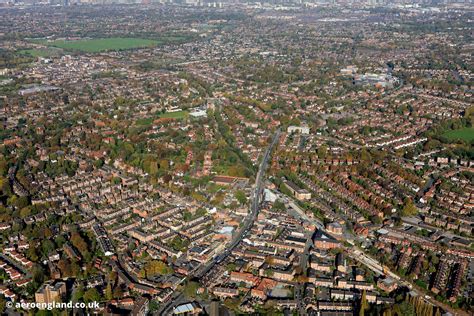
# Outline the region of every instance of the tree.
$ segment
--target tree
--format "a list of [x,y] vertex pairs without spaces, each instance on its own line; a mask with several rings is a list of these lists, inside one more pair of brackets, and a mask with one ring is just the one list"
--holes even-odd
[[82,285],[79,285],[73,292],[72,300],[73,302],[77,302],[83,298],[84,294],[84,290]]
[[86,254],[88,252],[88,248],[87,244],[78,232],[73,232],[71,236],[71,241],[75,248],[76,247],[83,255]]
[[23,207],[20,211],[20,218],[24,219],[28,217],[29,215],[30,217],[31,212],[31,208],[27,206],[28,207]]
[[113,283],[114,285],[117,282],[118,276],[117,272],[112,270],[109,274],[108,278],[109,282]]
[[4,297],[2,296],[0,296],[0,313],[3,313],[5,311],[6,305],[6,301]]
[[66,259],[62,259],[60,260],[59,260],[57,265],[61,272],[63,276],[73,276],[72,267],[70,262]]
[[385,309],[383,312],[383,316],[392,316],[392,310],[390,309]]
[[45,257],[46,256],[52,252],[55,248],[55,247],[54,243],[50,240],[48,239],[44,239],[42,243],[42,253]]
[[272,210],[282,212],[280,211],[284,211],[286,209],[285,205],[282,201],[278,200],[276,200],[273,205]]
[[39,257],[37,252],[37,248],[33,246],[32,248],[31,245],[27,251],[27,256],[30,260],[35,262],[39,260]]
[[412,200],[407,198],[405,202],[405,205],[401,212],[401,215],[404,216],[412,216],[417,214],[418,212],[417,208],[416,207],[413,203]]
[[154,312],[158,311],[159,307],[159,303],[155,300],[150,300],[149,305],[149,312],[153,314]]
[[45,278],[44,276],[44,272],[40,265],[36,265],[32,272],[33,276],[33,282],[35,282],[37,284],[41,284],[43,283]]
[[101,167],[104,165],[104,161],[101,159],[96,160],[94,161],[94,165],[96,168],[100,168]]
[[163,275],[170,274],[172,273],[172,269],[162,261],[158,260],[152,260],[147,263],[144,268],[145,276],[150,277],[158,275]]
[[122,297],[123,296],[123,292],[121,286],[116,286],[113,291],[113,297],[117,299]]
[[65,238],[63,237],[65,236],[59,235],[56,237],[55,238],[55,242],[58,248],[62,248],[63,245],[67,242]]
[[4,157],[0,157],[0,176],[6,174],[8,169],[8,164]]
[[321,159],[325,159],[327,156],[328,149],[326,145],[322,145],[318,148],[317,153],[319,158]]
[[108,300],[112,300],[113,296],[112,287],[110,280],[107,284],[105,292],[105,298]]
[[188,246],[190,242],[189,241],[189,240],[181,238],[180,236],[175,236],[171,242],[170,241],[170,246],[174,249],[178,250],[179,251],[184,251]]
[[360,158],[361,160],[366,162],[370,162],[372,158],[371,157],[370,153],[364,148],[360,151]]
[[17,198],[15,201],[15,206],[20,209],[24,208],[28,206],[29,202],[27,197],[22,196],[22,197]]
[[366,292],[364,289],[362,295],[361,300],[359,314],[359,316],[364,316],[365,312],[365,311],[368,307],[368,305],[366,297]]
[[241,190],[237,190],[235,193],[235,197],[241,205],[245,205],[247,202],[247,198],[245,194],[246,193]]
[[92,302],[99,302],[101,299],[101,297],[99,293],[96,288],[93,288],[89,289],[85,292],[83,297],[85,302],[87,303]]
[[402,316],[416,316],[415,311],[412,305],[405,301],[401,303],[396,305],[394,309],[395,310],[397,315]]
[[228,265],[227,263],[226,270],[229,272],[235,271],[237,266],[236,265],[235,263],[229,263]]

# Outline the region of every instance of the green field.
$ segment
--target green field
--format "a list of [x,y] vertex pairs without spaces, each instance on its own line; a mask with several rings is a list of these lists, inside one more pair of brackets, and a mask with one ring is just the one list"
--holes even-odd
[[45,41],[41,41],[41,43],[50,46],[61,48],[66,50],[79,51],[83,52],[92,53],[107,51],[120,50],[124,50],[137,48],[152,47],[158,45],[160,41],[151,40],[147,39],[133,38],[118,38],[109,38],[89,39],[66,41],[67,40]]
[[441,135],[448,139],[453,141],[458,140],[463,140],[469,142],[473,141],[474,139],[474,128],[472,127],[467,127],[455,130],[451,130],[444,133]]
[[172,118],[181,119],[187,117],[189,113],[187,112],[189,111],[179,111],[175,112],[167,112],[159,115],[160,118]]
[[[166,118],[181,119],[185,118],[189,115],[189,111],[179,111],[177,112],[168,112],[158,115],[158,118]],[[145,126],[149,126],[153,124],[154,120],[158,119],[155,117],[156,118],[148,117],[150,118],[146,118],[138,119],[136,122],[137,125]]]
[[141,118],[143,119],[138,119],[136,122],[137,125],[145,126],[149,126],[152,125],[152,124],[154,120],[153,118]]
[[43,49],[27,49],[19,50],[18,53],[24,55],[29,55],[33,57],[49,57],[60,53],[61,51],[62,50],[51,48],[47,48]]

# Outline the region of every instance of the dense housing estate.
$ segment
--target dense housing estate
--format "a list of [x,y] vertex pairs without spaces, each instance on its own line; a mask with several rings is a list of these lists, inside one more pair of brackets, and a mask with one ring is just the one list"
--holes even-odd
[[473,313],[474,242],[473,233],[474,118],[472,52],[472,6],[471,2],[297,1],[232,2],[192,1],[98,3],[94,1],[6,1],[0,1],[0,312],[25,313],[13,303],[96,302],[100,308],[68,311],[114,315],[206,315],[235,314],[360,315],[469,315]]

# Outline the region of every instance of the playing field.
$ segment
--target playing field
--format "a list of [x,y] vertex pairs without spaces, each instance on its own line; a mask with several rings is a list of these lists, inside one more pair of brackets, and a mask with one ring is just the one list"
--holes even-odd
[[151,47],[155,46],[160,43],[154,40],[135,38],[101,38],[97,39],[93,39],[73,40],[69,41],[63,40],[58,40],[50,42],[42,42],[46,45],[52,46],[68,50],[80,51],[85,52],[91,53],[107,51],[132,49],[136,48]]
[[473,141],[474,139],[474,129],[472,126],[471,128],[465,127],[467,128],[463,128],[455,130],[451,130],[444,133],[443,136],[450,140],[463,140],[469,142]]
[[32,56],[33,57],[49,57],[56,54],[60,52],[60,50],[52,48],[47,48],[43,49],[26,49],[18,51],[19,54],[28,55]]
[[160,118],[170,118],[181,119],[187,117],[189,113],[186,111],[178,111],[176,112],[167,112],[159,115]]
[[[158,116],[159,119],[163,118],[174,119],[181,119],[185,118],[189,115],[189,111],[178,111],[176,112],[169,112],[163,113]],[[148,117],[150,118],[146,118],[138,119],[136,122],[137,125],[146,126],[151,126],[156,119],[157,118]]]

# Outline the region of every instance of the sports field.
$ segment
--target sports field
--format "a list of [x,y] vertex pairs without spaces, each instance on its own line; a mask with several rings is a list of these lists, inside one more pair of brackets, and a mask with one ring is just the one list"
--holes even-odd
[[17,52],[23,55],[29,55],[33,57],[49,57],[53,55],[58,54],[58,50],[59,52],[62,51],[57,49],[51,48],[47,48],[43,49],[24,49]]
[[175,112],[167,112],[159,115],[160,118],[170,118],[181,119],[187,117],[189,113],[187,112],[189,111],[179,111]]
[[474,128],[472,127],[467,127],[455,130],[451,130],[444,133],[443,136],[450,140],[463,140],[469,142],[471,142],[474,138]]
[[67,50],[79,51],[83,52],[92,53],[107,51],[132,49],[136,48],[151,47],[158,45],[159,41],[137,38],[125,38],[118,37],[114,38],[107,38],[89,39],[73,40],[67,41],[68,40],[45,41],[41,42],[46,45],[61,48]]
[[[169,112],[163,113],[158,115],[158,119],[182,119],[188,117],[189,113],[188,111],[178,111],[176,112]],[[157,118],[148,117],[150,118],[146,118],[138,119],[136,122],[137,125],[146,126],[151,126],[156,119]]]

